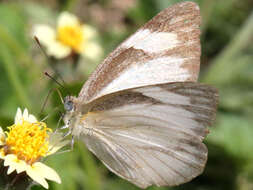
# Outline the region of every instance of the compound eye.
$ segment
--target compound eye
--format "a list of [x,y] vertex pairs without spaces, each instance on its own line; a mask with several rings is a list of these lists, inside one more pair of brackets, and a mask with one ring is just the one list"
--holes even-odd
[[71,101],[67,101],[64,103],[64,107],[66,111],[71,111],[73,108],[73,102]]

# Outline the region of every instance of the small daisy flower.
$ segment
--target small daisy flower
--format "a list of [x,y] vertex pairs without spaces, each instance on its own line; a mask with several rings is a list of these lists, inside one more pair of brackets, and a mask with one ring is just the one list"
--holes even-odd
[[101,46],[96,42],[97,34],[95,29],[89,25],[85,24],[81,24],[76,16],[67,12],[64,12],[59,15],[57,22],[56,30],[51,27],[47,25],[35,25],[33,29],[33,35],[37,37],[40,41],[46,48],[49,55],[59,59],[65,58],[73,53],[82,55],[90,59],[95,59],[101,55],[102,51]]
[[45,188],[48,188],[48,184],[46,180],[51,180],[61,184],[61,180],[58,174],[51,168],[41,162],[40,161],[44,158],[54,153],[68,143],[68,141],[62,141],[62,136],[58,133],[53,133],[51,129],[47,127],[46,123],[37,121],[36,117],[28,113],[26,108],[23,113],[19,107],[15,117],[15,122],[12,126],[8,127],[8,132],[4,132],[0,126],[0,157],[3,161],[3,166],[8,167],[7,176],[16,171],[17,175],[24,171],[31,179],[40,184]]

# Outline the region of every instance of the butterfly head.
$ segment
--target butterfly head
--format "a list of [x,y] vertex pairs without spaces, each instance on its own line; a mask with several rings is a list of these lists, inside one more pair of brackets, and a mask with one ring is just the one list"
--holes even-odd
[[73,121],[73,118],[74,120],[76,106],[75,105],[75,97],[70,96],[66,96],[64,99],[64,107],[65,111],[66,111],[64,115],[63,120],[66,126],[66,127],[71,129],[73,124],[72,125]]
[[66,96],[64,99],[64,108],[66,112],[73,112],[74,110],[74,97],[70,96]]
[[80,134],[79,129],[80,118],[81,118],[80,114],[78,111],[78,101],[76,97],[70,96],[66,96],[64,99],[64,107],[65,111],[66,111],[64,115],[63,120],[65,124],[65,128],[69,128],[69,134],[71,134],[75,136],[79,136],[77,135]]

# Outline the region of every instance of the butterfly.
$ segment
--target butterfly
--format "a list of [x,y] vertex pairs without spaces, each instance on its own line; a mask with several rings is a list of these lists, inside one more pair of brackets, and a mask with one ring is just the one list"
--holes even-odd
[[65,97],[64,106],[66,111],[64,122],[74,137],[79,137],[86,145],[88,149],[100,159],[109,170],[139,187],[144,188],[152,185],[163,186],[173,186],[187,182],[199,175],[203,172],[207,159],[207,148],[202,141],[208,133],[207,127],[211,125],[215,119],[218,97],[218,93],[215,88],[197,82],[199,72],[201,51],[200,44],[200,14],[198,5],[193,2],[181,2],[162,11],[116,48],[96,69],[83,86],[78,97],[70,96]]

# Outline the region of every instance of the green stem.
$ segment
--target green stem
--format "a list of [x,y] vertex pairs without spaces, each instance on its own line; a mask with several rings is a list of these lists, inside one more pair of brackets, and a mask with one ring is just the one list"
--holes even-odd
[[224,73],[232,67],[234,63],[233,58],[234,58],[245,48],[251,43],[251,40],[253,36],[253,11],[240,31],[237,33],[233,39],[221,53],[215,59],[212,63],[211,66],[203,79],[204,82],[209,83],[218,83],[222,81],[225,81],[228,76]]
[[22,84],[22,83],[18,77],[18,73],[17,72],[13,61],[11,57],[9,51],[8,53],[8,48],[2,45],[0,45],[0,55],[2,60],[1,61],[3,64],[10,82],[14,89],[17,96],[19,100],[23,105],[29,109],[31,108],[29,100],[27,94],[25,93],[25,89]]

